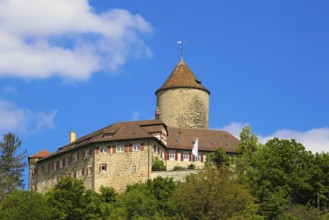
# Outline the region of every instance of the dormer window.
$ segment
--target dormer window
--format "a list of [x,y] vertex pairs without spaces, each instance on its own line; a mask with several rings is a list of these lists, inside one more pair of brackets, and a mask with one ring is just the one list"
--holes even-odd
[[103,136],[103,138],[111,138],[113,135],[113,133],[105,133]]

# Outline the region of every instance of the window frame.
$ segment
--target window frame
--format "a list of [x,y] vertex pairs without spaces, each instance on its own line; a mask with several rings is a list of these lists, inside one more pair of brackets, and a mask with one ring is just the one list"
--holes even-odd
[[99,153],[102,154],[107,153],[107,146],[100,146],[99,149]]
[[136,144],[137,143],[133,144],[132,151],[135,152],[141,151],[141,144],[138,143]]
[[189,161],[189,154],[187,153],[183,153],[183,161]]
[[169,152],[169,160],[175,160],[175,152]]
[[124,151],[124,145],[117,145],[116,148],[116,153],[123,153]]

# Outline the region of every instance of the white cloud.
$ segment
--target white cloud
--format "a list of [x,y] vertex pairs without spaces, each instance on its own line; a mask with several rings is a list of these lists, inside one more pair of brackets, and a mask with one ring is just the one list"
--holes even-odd
[[224,130],[227,131],[234,136],[239,139],[240,135],[241,132],[244,127],[248,125],[248,123],[235,122],[231,122],[230,124],[225,126],[221,128],[220,129],[220,130]]
[[57,112],[57,110],[52,111],[51,113],[39,112],[35,113],[29,110],[17,108],[14,104],[0,99],[0,134],[11,132],[35,132],[40,131],[44,129],[54,128],[55,125],[54,122]]
[[294,139],[304,145],[306,149],[312,151],[313,153],[317,152],[321,153],[322,152],[329,152],[329,130],[328,126],[323,128],[316,128],[306,131],[302,132],[285,129],[278,130],[276,131],[272,134],[264,137],[260,136],[260,141],[263,143],[272,138],[277,137],[281,139]]
[[126,62],[129,56],[151,55],[149,50],[139,35],[151,32],[151,25],[139,15],[134,15],[125,10],[115,9],[109,10],[99,14],[95,13],[86,0],[1,0],[0,5],[0,77],[6,76],[28,78],[44,78],[54,76],[59,76],[67,80],[87,80],[95,71],[106,70],[114,71]]
[[[314,153],[319,152],[319,153],[324,152],[326,153],[329,152],[329,130],[328,126],[323,128],[314,128],[310,130],[302,132],[298,131],[295,131],[287,129],[280,129],[267,136],[264,136],[260,134],[256,134],[262,144],[269,140],[275,137],[282,139],[294,139],[302,144],[308,150]],[[230,124],[219,129],[227,131],[237,138],[239,138],[239,134],[243,130],[241,129],[250,123],[232,122]]]

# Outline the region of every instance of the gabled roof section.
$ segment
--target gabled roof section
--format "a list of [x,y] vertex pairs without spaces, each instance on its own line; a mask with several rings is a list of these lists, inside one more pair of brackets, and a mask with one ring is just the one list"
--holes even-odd
[[167,129],[166,125],[160,120],[140,120],[142,121],[123,122],[119,122],[108,126],[96,131],[84,136],[65,146],[58,149],[55,153],[51,154],[48,152],[50,156],[54,156],[61,153],[87,145],[93,143],[98,143],[111,141],[132,140],[136,139],[153,138],[153,133],[156,132],[161,131],[161,127]]
[[220,147],[224,149],[228,153],[236,153],[239,144],[239,140],[226,131],[218,130],[199,129],[189,128],[176,128],[168,127],[169,135],[167,141],[168,142],[167,147],[171,149],[192,150],[194,142],[198,137],[198,143],[199,151],[213,151]]
[[169,77],[161,87],[156,91],[156,95],[159,91],[175,88],[190,88],[199,89],[205,91],[209,94],[210,94],[209,90],[204,87],[201,82],[196,77],[190,69],[183,60],[182,57],[180,61],[177,65]]
[[51,153],[44,149],[35,154],[31,156],[28,157],[30,158],[42,158],[47,157],[51,155]]

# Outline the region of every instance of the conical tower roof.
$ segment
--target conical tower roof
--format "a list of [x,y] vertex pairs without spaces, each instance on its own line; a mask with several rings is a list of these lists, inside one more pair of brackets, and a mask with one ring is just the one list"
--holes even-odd
[[177,65],[169,77],[165,82],[156,92],[156,95],[159,91],[164,90],[176,88],[191,88],[203,90],[210,94],[209,90],[204,87],[201,82],[196,77],[190,69],[186,64],[182,58],[181,58],[180,62]]

